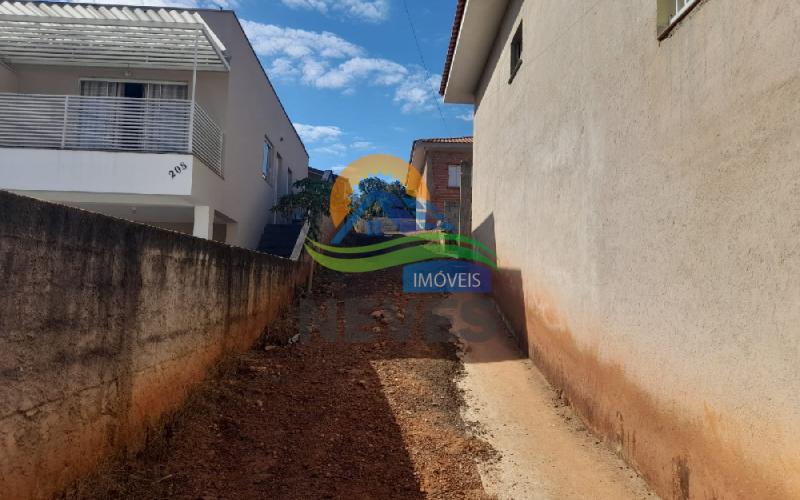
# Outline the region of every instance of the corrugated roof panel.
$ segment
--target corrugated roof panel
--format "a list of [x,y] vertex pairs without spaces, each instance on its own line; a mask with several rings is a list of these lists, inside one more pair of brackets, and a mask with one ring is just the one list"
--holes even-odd
[[[126,66],[155,67],[160,60],[164,67],[180,68],[193,63],[194,43],[187,43],[187,37],[199,27],[203,28],[199,48],[199,65],[205,70],[227,70],[228,66],[224,56],[225,46],[197,12],[192,10],[104,5],[88,5],[1,0],[0,6],[0,56],[12,62],[24,62],[35,64],[55,63],[112,66],[117,62]],[[14,16],[43,18],[39,24],[28,19],[16,21]]]

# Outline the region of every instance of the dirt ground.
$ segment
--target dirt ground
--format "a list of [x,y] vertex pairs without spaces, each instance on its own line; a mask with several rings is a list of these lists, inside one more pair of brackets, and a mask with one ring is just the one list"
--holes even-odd
[[475,436],[461,418],[463,399],[456,383],[462,369],[450,337],[448,321],[433,312],[445,297],[433,295],[406,295],[401,292],[402,280],[398,270],[351,276],[318,271],[313,294],[302,299],[285,320],[271,327],[258,347],[240,356],[196,394],[160,436],[135,457],[109,465],[102,474],[66,493],[65,498],[184,499],[331,498],[489,498],[482,486],[478,465],[492,460],[495,454],[488,444]]
[[447,298],[436,312],[448,318],[460,343],[459,353],[464,364],[464,374],[457,379],[465,397],[465,408],[462,414],[468,422],[478,422],[480,434],[498,453],[497,460],[479,463],[483,486],[488,493],[502,499],[557,500],[609,499],[618,500],[654,500],[658,498],[641,477],[602,441],[590,433],[562,393],[551,386],[529,358],[523,355],[504,323],[493,300],[485,295],[453,294]]

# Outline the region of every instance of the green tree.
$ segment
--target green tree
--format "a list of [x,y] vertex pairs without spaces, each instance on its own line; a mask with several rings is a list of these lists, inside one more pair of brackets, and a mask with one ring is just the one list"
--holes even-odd
[[[407,195],[406,188],[399,180],[389,183],[378,177],[369,177],[359,181],[359,192],[352,195],[351,211],[359,207],[363,200],[367,198],[370,194],[381,191],[394,195],[398,201],[404,201]],[[386,216],[380,204],[376,203],[366,208],[362,217],[369,218]]]
[[309,223],[309,237],[317,241],[320,236],[322,218],[330,215],[330,198],[332,186],[330,182],[305,178],[294,183],[294,192],[281,197],[278,203],[270,210],[288,218],[298,211],[304,213],[304,221]]

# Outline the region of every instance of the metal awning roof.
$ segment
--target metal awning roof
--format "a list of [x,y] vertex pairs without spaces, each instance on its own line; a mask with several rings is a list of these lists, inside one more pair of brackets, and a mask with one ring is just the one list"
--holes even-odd
[[178,9],[35,2],[0,1],[0,59],[12,64],[44,64],[193,70],[196,56],[197,70],[216,71],[229,71],[229,66],[225,56],[225,47],[196,11]]

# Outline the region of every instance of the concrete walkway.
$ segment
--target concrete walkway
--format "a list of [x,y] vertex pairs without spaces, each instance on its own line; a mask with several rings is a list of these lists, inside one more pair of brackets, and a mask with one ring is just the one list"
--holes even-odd
[[461,338],[465,375],[459,384],[465,393],[467,407],[464,411],[464,420],[474,424],[479,434],[500,453],[501,457],[495,464],[483,464],[480,469],[485,490],[501,499],[652,499],[657,498],[634,471],[586,430],[570,408],[564,405],[531,361],[523,356],[506,329],[491,299],[485,296],[454,294],[435,311],[453,322],[452,330]]

